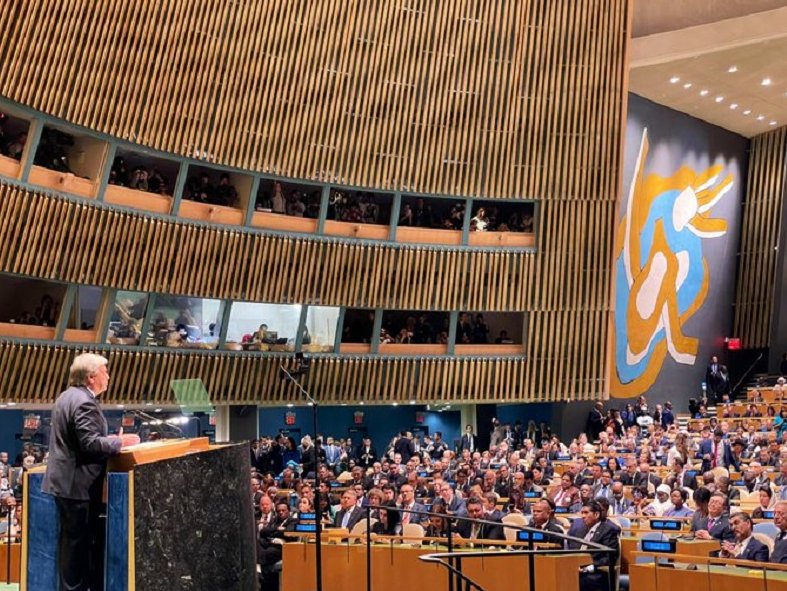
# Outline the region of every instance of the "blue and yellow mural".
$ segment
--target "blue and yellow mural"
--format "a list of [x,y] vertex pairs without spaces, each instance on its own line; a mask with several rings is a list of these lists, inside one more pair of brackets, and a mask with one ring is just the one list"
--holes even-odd
[[669,177],[644,173],[649,149],[648,132],[643,130],[633,178],[622,212],[623,216],[616,233],[615,258],[614,369],[610,385],[611,396],[629,398],[645,393],[658,378],[667,355],[680,364],[695,365],[700,343],[697,337],[685,333],[685,324],[703,305],[708,295],[711,278],[709,265],[703,253],[703,239],[721,238],[727,231],[727,221],[712,217],[712,210],[734,185],[733,174],[722,177],[724,167],[716,164],[698,172],[687,166],[682,166]]

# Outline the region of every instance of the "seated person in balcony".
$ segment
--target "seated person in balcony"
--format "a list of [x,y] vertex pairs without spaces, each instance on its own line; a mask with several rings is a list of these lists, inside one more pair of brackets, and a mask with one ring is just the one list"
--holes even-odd
[[415,222],[414,215],[412,209],[410,205],[406,203],[402,205],[402,209],[400,217],[398,221],[398,226],[415,226]]
[[506,330],[501,330],[498,336],[495,341],[496,344],[512,344],[513,342],[509,336]]
[[472,342],[473,332],[473,326],[469,314],[465,313],[460,313],[457,326],[456,342],[462,344],[468,344]]
[[141,191],[148,191],[148,173],[146,169],[140,166],[133,170],[129,184],[129,188]]
[[287,202],[287,215],[295,217],[303,217],[306,210],[306,207],[303,201],[301,193],[297,192],[293,192]]
[[154,168],[148,179],[148,189],[150,192],[165,196],[169,196],[170,192],[167,178],[163,176],[159,170]]
[[221,175],[219,184],[216,190],[215,204],[224,206],[235,207],[238,201],[238,193],[234,186],[230,184],[230,178],[228,173],[222,173]]
[[115,157],[110,173],[109,183],[120,186],[126,186],[128,182],[128,173],[124,158],[120,156]]
[[413,225],[424,228],[430,228],[434,226],[434,222],[432,213],[432,209],[430,205],[426,204],[423,198],[418,198],[412,211],[413,219]]
[[193,177],[189,180],[187,190],[188,199],[191,200],[204,203],[212,203],[215,197],[215,188],[211,185],[209,175],[206,173],[202,173],[198,179]]
[[380,339],[380,344],[387,344],[394,343],[395,339],[388,333],[387,329],[383,328],[381,328]]
[[20,160],[28,137],[26,132],[20,132],[14,141],[3,147],[3,154],[15,160]]
[[400,344],[412,344],[413,340],[413,333],[409,331],[405,326],[400,331],[396,338],[396,342]]
[[272,213],[282,214],[286,214],[286,203],[281,183],[276,180],[273,184],[273,193],[271,202]]
[[488,231],[489,220],[486,216],[485,208],[481,207],[478,210],[476,214],[471,220],[471,230],[481,232]]

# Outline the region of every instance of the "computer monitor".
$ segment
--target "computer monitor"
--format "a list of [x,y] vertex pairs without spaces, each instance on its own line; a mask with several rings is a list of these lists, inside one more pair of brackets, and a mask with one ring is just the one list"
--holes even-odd
[[651,540],[643,539],[641,542],[641,551],[645,552],[672,553],[676,553],[677,542],[674,540]]
[[680,531],[682,528],[682,522],[676,520],[650,519],[650,527],[652,530],[669,531]]
[[555,509],[555,514],[566,514],[570,512],[568,507],[558,506]]
[[528,492],[524,492],[523,495],[524,498],[541,498],[543,495],[543,493],[535,491],[530,491]]
[[522,541],[531,542],[529,541],[538,542],[542,542],[546,540],[545,534],[542,532],[518,531],[517,534],[517,541]]
[[762,518],[765,519],[773,519],[774,517],[774,510],[763,510],[762,513]]

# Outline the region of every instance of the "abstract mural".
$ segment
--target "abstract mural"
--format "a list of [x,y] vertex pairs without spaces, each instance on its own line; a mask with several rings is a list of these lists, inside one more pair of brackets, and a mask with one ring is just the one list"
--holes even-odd
[[701,339],[684,331],[687,321],[703,306],[709,292],[711,270],[703,251],[703,239],[721,238],[727,231],[727,221],[712,217],[712,210],[734,186],[733,174],[725,174],[723,165],[717,164],[698,171],[684,164],[669,176],[645,173],[649,149],[648,132],[646,127],[642,133],[633,177],[626,199],[622,205],[622,219],[616,233],[615,256],[614,370],[611,377],[610,392],[613,397],[630,398],[646,392],[658,378],[667,355],[679,364],[695,365]]

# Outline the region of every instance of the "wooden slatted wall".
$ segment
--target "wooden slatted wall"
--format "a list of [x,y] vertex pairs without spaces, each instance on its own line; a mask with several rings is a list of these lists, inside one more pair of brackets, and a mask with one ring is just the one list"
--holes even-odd
[[331,0],[190,0],[6,0],[0,4],[0,94],[70,122],[161,150],[246,169],[372,188],[464,195],[614,200],[617,189],[625,61],[630,0],[363,0],[351,3]]
[[[169,350],[135,350],[105,347],[96,349],[67,346],[34,345],[0,341],[0,402],[15,401],[21,403],[50,403],[66,385],[69,366],[76,354],[88,350],[104,354],[109,358],[112,383],[105,402],[139,404],[147,402],[170,404],[177,402],[169,384],[176,379],[201,379],[214,403],[245,404],[279,404],[302,401],[300,393],[278,378],[279,365],[288,361],[281,357],[224,353],[184,352]],[[449,400],[471,402],[497,401],[510,394],[523,401],[541,400],[526,393],[524,375],[526,363],[522,358],[495,359],[455,358],[414,359],[410,358],[326,357],[313,357],[311,371],[303,385],[320,401],[337,403],[380,402],[406,402],[430,403]]]
[[740,337],[745,348],[767,348],[770,343],[774,290],[777,279],[777,264],[780,226],[787,188],[785,176],[787,164],[787,126],[752,138],[749,165],[746,199],[743,205],[743,222],[737,281],[734,334]]
[[[127,289],[246,300],[389,308],[528,312],[527,362],[450,360],[423,361],[424,377],[444,390],[441,399],[461,399],[465,390],[506,400],[592,399],[606,396],[605,374],[613,220],[619,180],[630,0],[458,0],[451,2],[397,0],[344,3],[316,0],[221,2],[217,0],[105,0],[8,0],[0,5],[0,94],[66,121],[152,148],[249,170],[375,189],[480,197],[531,198],[540,202],[537,253],[366,244],[310,237],[281,237],[161,219],[0,185],[0,271]],[[372,361],[324,361],[342,368]],[[382,368],[408,363],[400,360],[379,360]],[[506,381],[497,380],[491,370],[504,371]]]

